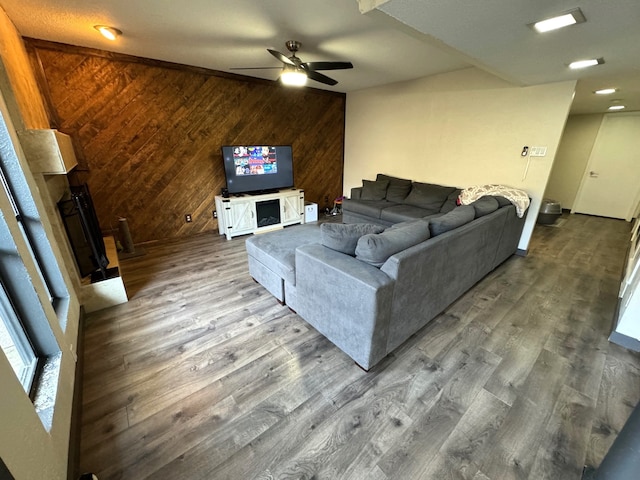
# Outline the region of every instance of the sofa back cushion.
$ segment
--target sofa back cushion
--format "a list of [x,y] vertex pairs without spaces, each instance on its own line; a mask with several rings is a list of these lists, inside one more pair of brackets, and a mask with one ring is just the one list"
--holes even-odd
[[411,190],[409,194],[406,198],[403,203],[416,206],[428,210],[435,212],[439,212],[442,206],[447,199],[448,196],[455,191],[455,187],[449,187],[433,184],[414,182]]
[[399,178],[382,174],[377,174],[376,180],[388,181],[389,183],[387,190],[386,199],[392,202],[399,203],[403,203],[411,190],[412,183],[411,180]]
[[352,224],[322,223],[320,227],[321,235],[321,244],[331,249],[344,253],[348,255],[355,256],[356,245],[360,237],[366,234],[372,234],[384,232],[384,227],[372,224],[359,224],[361,223]]
[[470,204],[474,208],[475,212],[475,218],[481,217],[493,212],[499,208],[499,204],[497,200],[492,196],[484,196]]
[[473,206],[469,205],[459,206],[442,216],[430,219],[429,224],[431,235],[436,236],[456,228],[472,221],[475,217],[475,210]]
[[363,235],[357,242],[355,250],[356,258],[377,267],[382,266],[388,258],[396,253],[423,242],[430,238],[429,221],[417,220],[397,227],[389,228],[381,233]]
[[386,198],[389,182],[385,180],[378,180],[374,181],[366,180],[362,180],[363,184],[360,200],[382,200]]
[[503,196],[493,195],[493,199],[494,197],[498,203],[499,207],[500,208],[511,205],[512,203],[511,201]]
[[440,209],[440,213],[447,213],[451,211],[458,206],[458,199],[461,192],[461,189],[456,188],[451,194],[449,194],[446,200]]

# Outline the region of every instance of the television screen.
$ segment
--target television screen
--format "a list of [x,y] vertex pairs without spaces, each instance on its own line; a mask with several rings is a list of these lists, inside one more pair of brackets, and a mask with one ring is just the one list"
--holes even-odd
[[231,194],[265,192],[294,186],[293,174],[292,146],[240,145],[222,147],[222,151],[228,190]]

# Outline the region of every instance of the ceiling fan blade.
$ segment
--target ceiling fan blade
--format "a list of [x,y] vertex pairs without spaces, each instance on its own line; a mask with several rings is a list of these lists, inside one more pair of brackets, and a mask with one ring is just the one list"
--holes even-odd
[[307,76],[308,78],[324,84],[331,85],[335,85],[339,82],[329,77],[318,72],[312,70],[308,70],[307,72],[306,70]]
[[269,69],[281,69],[284,67],[280,66],[274,66],[272,67],[232,67],[228,69],[231,70],[250,70]]
[[301,64],[302,67],[311,70],[330,70],[349,69],[353,68],[353,64],[350,62],[326,61],[321,61],[319,62],[308,62]]
[[269,49],[267,49],[267,51],[280,61],[288,65],[292,65],[295,66],[295,63],[290,59],[283,54],[275,50]]

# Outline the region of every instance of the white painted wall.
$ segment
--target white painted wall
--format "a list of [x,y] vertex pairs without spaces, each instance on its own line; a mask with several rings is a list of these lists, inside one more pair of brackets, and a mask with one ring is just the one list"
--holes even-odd
[[590,114],[588,115],[575,115],[569,116],[558,150],[546,191],[544,196],[560,202],[563,209],[572,209],[582,178],[585,169],[592,151],[597,134],[605,114]]
[[[504,184],[527,191],[533,199],[519,248],[527,249],[572,100],[575,85],[574,81],[527,87],[516,87],[476,68],[470,68],[451,73],[348,93],[346,107],[344,194],[349,195],[351,187],[361,186],[362,179],[372,179],[380,172],[414,180],[463,187],[479,184]],[[547,146],[547,156],[532,158],[527,175],[523,178],[528,158],[521,158],[520,153],[524,146]]]

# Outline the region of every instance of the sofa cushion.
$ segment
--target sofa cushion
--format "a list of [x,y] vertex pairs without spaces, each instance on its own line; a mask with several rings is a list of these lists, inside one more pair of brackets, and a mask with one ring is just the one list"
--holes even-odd
[[321,233],[319,224],[314,223],[288,227],[284,229],[249,237],[245,243],[248,255],[254,258],[279,277],[295,285],[295,250],[298,246],[320,242]]
[[363,184],[360,200],[381,200],[385,199],[387,193],[388,181],[376,180],[377,181],[362,180]]
[[499,208],[498,201],[494,197],[490,196],[484,196],[470,204],[475,210],[475,217],[478,218],[493,212]]
[[381,212],[383,209],[396,204],[385,200],[370,201],[368,200],[357,200],[343,199],[343,211],[348,211],[372,218],[380,218]]
[[497,200],[499,207],[500,208],[501,208],[505,206],[508,206],[512,204],[510,200],[502,196],[492,196]]
[[409,224],[394,228],[388,228],[384,232],[377,234],[368,234],[363,236],[358,240],[355,252],[356,258],[377,267],[382,266],[390,256],[426,240],[430,237],[429,221],[417,220]]
[[440,210],[441,213],[447,213],[452,210],[458,206],[458,198],[461,192],[461,189],[456,189],[450,194],[449,194],[446,200],[442,206]]
[[354,224],[322,223],[321,228],[321,243],[325,246],[332,249],[349,255],[354,256],[358,239],[365,234],[380,233],[385,229],[379,225],[358,223]]
[[475,219],[475,209],[470,205],[463,206],[459,206],[447,213],[439,217],[430,219],[429,222],[430,231],[432,236],[436,236],[446,232],[470,222]]
[[397,205],[393,205],[383,209],[381,212],[380,218],[383,220],[394,223],[412,220],[419,219],[437,212],[438,211],[429,210],[411,205],[399,204]]
[[375,180],[385,180],[389,182],[386,195],[387,200],[397,203],[403,203],[405,199],[411,190],[412,181],[382,174],[378,174]]
[[449,187],[433,184],[413,182],[411,191],[403,203],[410,205],[412,205],[432,211],[438,212],[447,199],[448,195],[455,191],[455,187]]

